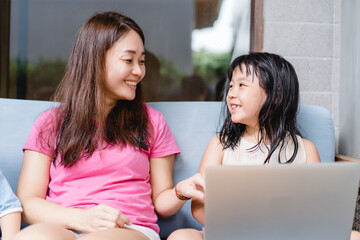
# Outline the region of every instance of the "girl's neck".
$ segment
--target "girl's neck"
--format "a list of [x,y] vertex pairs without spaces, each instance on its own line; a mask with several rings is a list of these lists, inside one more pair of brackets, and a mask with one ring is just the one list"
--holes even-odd
[[[257,126],[255,127],[246,126],[245,130],[242,137],[249,142],[256,144],[260,141],[261,135],[259,128]],[[269,144],[268,139],[266,135],[262,137],[264,137],[264,142],[262,143]]]

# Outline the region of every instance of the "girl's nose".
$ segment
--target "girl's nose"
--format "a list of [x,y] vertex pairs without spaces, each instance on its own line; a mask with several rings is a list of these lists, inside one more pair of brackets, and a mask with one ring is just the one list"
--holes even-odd
[[228,98],[231,99],[235,98],[235,97],[230,90],[228,93]]

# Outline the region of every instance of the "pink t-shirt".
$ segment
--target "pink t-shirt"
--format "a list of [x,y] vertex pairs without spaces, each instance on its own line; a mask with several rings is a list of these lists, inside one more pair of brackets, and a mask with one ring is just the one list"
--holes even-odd
[[[147,106],[149,117],[154,129],[154,137],[148,151],[140,151],[130,146],[120,148],[119,146],[107,147],[100,152],[96,151],[87,159],[81,159],[73,166],[69,168],[65,168],[59,165],[55,166],[51,163],[50,172],[50,180],[46,199],[65,207],[87,209],[102,203],[118,209],[131,219],[133,224],[144,226],[159,232],[159,228],[157,224],[157,219],[151,197],[152,191],[150,183],[150,167],[149,158],[163,157],[168,155],[181,153],[180,152],[172,133],[163,116],[159,111]],[[43,126],[45,121],[54,114],[54,110],[50,110],[43,113],[37,120],[34,125],[26,142],[23,150],[33,150],[51,156],[52,149],[46,149],[46,144],[41,144],[38,139],[39,130]]]

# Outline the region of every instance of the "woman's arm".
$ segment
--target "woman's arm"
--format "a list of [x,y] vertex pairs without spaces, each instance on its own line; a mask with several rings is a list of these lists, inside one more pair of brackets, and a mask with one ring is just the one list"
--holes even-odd
[[[206,167],[213,165],[221,165],[224,153],[222,145],[220,143],[218,136],[214,136],[209,142],[205,151],[200,165],[199,172],[202,176],[204,176]],[[195,219],[201,223],[203,226],[205,221],[204,216],[204,200],[202,199],[193,199],[191,209],[192,209],[192,213]]]
[[14,212],[9,214],[8,214],[0,218],[0,224],[2,236],[2,240],[8,240],[12,239],[15,234],[20,231],[21,219],[21,213],[19,212]]
[[[150,158],[150,179],[152,187],[152,198],[156,212],[163,217],[167,217],[172,215],[179,211],[186,201],[184,200],[180,200],[176,195],[175,189],[173,185],[174,154],[169,156],[158,158]],[[203,198],[203,193],[201,190],[203,185],[203,181],[202,177],[197,174],[178,183],[176,188],[178,192],[182,195],[186,197],[193,198]]]
[[69,229],[78,230],[84,232],[92,232],[97,230],[115,227],[122,227],[124,223],[131,224],[127,217],[123,215],[120,211],[111,207],[102,204],[86,210],[80,209],[66,208],[52,202],[45,200],[49,182],[49,173],[51,162],[51,158],[44,154],[35,151],[25,150],[24,157],[18,183],[17,194],[23,206],[23,216],[25,221],[31,224],[41,222],[45,222],[57,224]]
[[312,142],[306,139],[303,139],[303,142],[306,154],[306,161],[307,163],[314,162],[318,163],[320,162],[320,158],[316,147]]
[[72,210],[60,206],[45,200],[49,182],[49,175],[51,160],[50,156],[34,151],[26,150],[25,152],[18,182],[17,193],[23,207],[23,217],[24,221],[30,224],[41,222],[49,222],[59,224],[65,227],[72,227],[68,221],[73,217]]

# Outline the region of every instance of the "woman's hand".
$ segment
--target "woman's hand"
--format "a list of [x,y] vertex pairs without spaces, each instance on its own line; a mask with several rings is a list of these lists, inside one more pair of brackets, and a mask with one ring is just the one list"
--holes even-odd
[[204,178],[199,172],[191,177],[181,181],[177,183],[175,187],[175,191],[177,195],[179,198],[184,197],[189,199],[204,200],[205,196],[204,191],[205,187],[205,183]]
[[78,219],[76,219],[77,225],[75,230],[78,230],[82,232],[92,232],[105,229],[123,227],[126,225],[130,225],[132,224],[128,217],[124,215],[121,211],[111,207],[103,204],[100,204],[92,208],[84,210],[82,210],[82,214],[80,214]]

